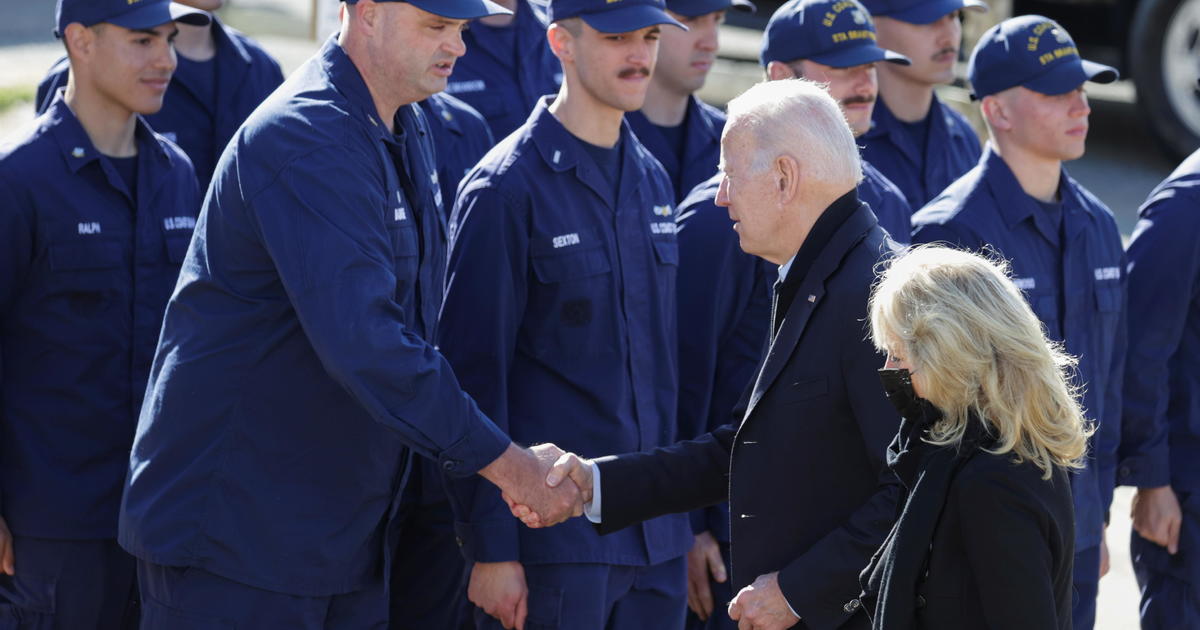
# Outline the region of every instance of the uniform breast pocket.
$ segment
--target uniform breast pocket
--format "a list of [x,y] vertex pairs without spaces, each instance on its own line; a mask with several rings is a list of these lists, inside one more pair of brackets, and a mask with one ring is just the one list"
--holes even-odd
[[573,356],[599,354],[612,346],[615,335],[615,314],[611,263],[605,250],[598,245],[587,249],[573,247],[533,256],[531,260],[534,281],[529,288],[525,317],[527,336],[525,340],[537,355],[569,354]]
[[[1036,281],[1036,286],[1031,288],[1024,288],[1023,293],[1031,309],[1046,329],[1050,337],[1056,338],[1060,333],[1058,289],[1050,284],[1048,277],[1038,277]],[[1028,281],[1032,279],[1023,279]]]
[[399,222],[389,226],[388,232],[393,256],[393,269],[396,279],[396,291],[395,298],[402,306],[413,298],[413,289],[417,285],[419,269],[419,244],[417,232],[414,225],[410,222]]
[[75,315],[92,315],[105,309],[118,295],[120,287],[129,283],[129,276],[124,270],[122,246],[118,243],[110,241],[76,242],[53,244],[49,247],[49,266],[52,273],[51,283],[59,295],[65,299],[68,310]]
[[168,234],[164,237],[167,259],[171,263],[177,265],[181,264],[185,258],[191,242],[191,232],[182,233]]
[[1123,295],[1119,286],[1111,283],[1097,284],[1095,288],[1095,309],[1105,324],[1115,323],[1123,305]]

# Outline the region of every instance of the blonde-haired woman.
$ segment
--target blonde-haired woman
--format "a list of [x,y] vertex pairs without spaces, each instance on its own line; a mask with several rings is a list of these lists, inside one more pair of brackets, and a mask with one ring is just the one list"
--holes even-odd
[[900,518],[864,575],[866,612],[873,613],[873,627],[883,630],[915,628],[1066,629],[1071,627],[1074,524],[1068,469],[1080,467],[1089,434],[1067,375],[1074,361],[1046,339],[1039,321],[1007,274],[1005,264],[944,247],[918,247],[894,259],[872,292],[870,310],[873,343],[889,356],[881,375],[887,394],[903,416],[899,433],[889,451],[889,464],[909,491]]

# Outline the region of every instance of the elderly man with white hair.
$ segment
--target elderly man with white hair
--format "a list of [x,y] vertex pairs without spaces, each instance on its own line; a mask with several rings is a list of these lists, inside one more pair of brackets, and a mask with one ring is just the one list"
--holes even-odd
[[[729,424],[699,438],[651,451],[584,460],[572,455],[562,456],[546,481],[555,486],[568,476],[583,490],[586,514],[604,534],[646,519],[730,500],[733,598],[728,611],[741,628],[867,628],[870,621],[860,614],[858,574],[884,539],[894,516],[899,487],[885,472],[884,453],[899,421],[876,376],[881,360],[866,335],[868,294],[878,266],[896,247],[854,191],[861,176],[860,156],[837,102],[815,83],[797,79],[758,84],[729,104],[729,117],[722,139],[722,180],[716,203],[729,209],[742,249],[780,266],[772,304],[770,346],[761,362],[740,424]],[[514,514],[536,527],[540,517],[523,506],[513,505]]]

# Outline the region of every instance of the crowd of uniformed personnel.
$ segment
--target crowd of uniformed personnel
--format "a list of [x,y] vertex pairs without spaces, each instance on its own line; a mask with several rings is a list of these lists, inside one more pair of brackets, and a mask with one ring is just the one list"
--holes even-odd
[[[744,206],[770,205],[731,167],[770,168],[723,146],[726,114],[696,97],[715,60],[726,10],[755,11],[750,0],[362,0],[342,4],[342,30],[287,79],[266,50],[212,15],[223,0],[57,0],[57,34],[67,50],[38,89],[36,121],[0,141],[0,628],[616,628],[870,628],[857,577],[889,532],[902,489],[885,456],[899,421],[873,373],[880,364],[859,317],[828,315],[861,346],[861,362],[836,344],[802,340],[806,373],[766,407],[791,428],[762,430],[765,475],[715,478],[726,499],[792,502],[782,539],[744,533],[756,514],[730,513],[729,503],[627,523],[591,489],[543,482],[558,449],[519,446],[550,443],[588,458],[639,452],[736,430],[762,397],[763,376],[798,317],[818,317],[843,252],[859,246],[843,226],[876,221],[898,245],[940,242],[1004,259],[1049,338],[1079,360],[1074,375],[1085,417],[1095,426],[1084,468],[1070,474],[1074,513],[1072,612],[1051,627],[1093,628],[1098,582],[1109,566],[1104,531],[1115,486],[1135,486],[1133,552],[1144,628],[1200,628],[1200,211],[1200,152],[1189,158],[1148,197],[1127,248],[1107,207],[1068,175],[1063,163],[1083,156],[1090,114],[1084,83],[1116,81],[1116,70],[1081,59],[1064,28],[1041,16],[1017,16],[990,28],[970,55],[968,78],[988,130],[987,143],[934,90],[953,80],[966,12],[988,10],[982,0],[788,0],[768,21],[759,58],[767,81],[815,81],[835,100],[861,152],[861,177],[779,262],[747,254]],[[566,521],[548,529],[522,526],[516,504]],[[820,463],[824,478],[793,478],[790,457]],[[598,466],[594,484],[617,483],[621,468]],[[828,405],[830,426],[803,427]]]

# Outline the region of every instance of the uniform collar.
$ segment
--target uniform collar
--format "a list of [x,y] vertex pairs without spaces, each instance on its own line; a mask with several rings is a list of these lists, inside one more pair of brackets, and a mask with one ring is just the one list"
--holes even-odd
[[[547,109],[558,95],[546,95],[538,100],[528,119],[532,139],[547,166],[558,173],[577,167],[579,160],[579,147],[578,143],[582,141],[571,133]],[[632,147],[628,140],[632,133],[627,122],[623,118],[620,133],[620,143],[624,152],[628,153]]]
[[[550,169],[556,172],[575,170],[575,176],[592,189],[604,200],[611,199],[606,191],[609,185],[601,173],[589,164],[580,164],[581,140],[569,132],[547,109],[557,95],[548,95],[539,99],[527,122],[532,140],[544,162]],[[639,142],[627,122],[622,117],[619,143],[622,151],[621,172],[616,209],[621,207],[628,195],[641,184],[641,180],[646,176],[646,169],[639,167],[646,160],[637,153],[646,150]]]
[[379,138],[388,139],[391,135],[380,119],[367,85],[356,67],[337,41],[338,36],[335,32],[325,43],[319,52],[320,66],[333,88],[344,97],[362,120],[374,130],[374,134]]
[[430,109],[429,116],[437,116],[439,126],[459,136],[465,135],[460,120],[455,111],[449,107],[444,99],[439,98],[440,94],[435,94],[426,100]]
[[246,65],[253,63],[253,58],[240,39],[234,36],[231,28],[225,25],[214,15],[212,18],[212,31],[218,56],[221,56],[222,51],[227,51],[229,55],[234,56],[239,59]]
[[[72,173],[76,173],[90,163],[99,159],[101,154],[94,146],[78,119],[65,101],[65,89],[60,89],[44,115],[46,128],[51,129],[64,159]],[[171,156],[157,140],[153,132],[139,114],[135,123],[135,142],[137,143],[139,156],[153,156],[158,161],[169,166],[172,160]]]
[[[877,98],[872,119],[872,125],[865,135],[866,138],[889,136],[896,145],[909,146],[908,135],[900,131],[902,123],[890,110],[882,98]],[[935,92],[932,97],[930,108],[930,125],[929,132],[931,138],[936,134],[945,133],[955,137],[964,137],[964,130],[955,124],[949,107],[942,103]]]
[[[1051,226],[1035,199],[1024,192],[1015,176],[1007,164],[988,142],[980,160],[981,170],[981,177],[986,183],[996,203],[999,212],[1009,228],[1013,228],[1026,219],[1032,217],[1035,225],[1047,238],[1053,241],[1058,231],[1057,226]],[[1059,192],[1064,214],[1064,221],[1072,223],[1073,210],[1082,210],[1083,215],[1094,220],[1095,216],[1093,208],[1081,198],[1064,167],[1060,166]],[[1068,224],[1068,232],[1076,232]]]

